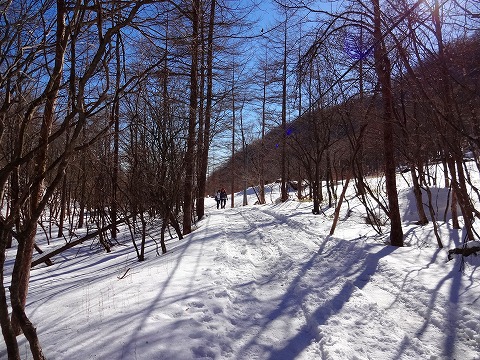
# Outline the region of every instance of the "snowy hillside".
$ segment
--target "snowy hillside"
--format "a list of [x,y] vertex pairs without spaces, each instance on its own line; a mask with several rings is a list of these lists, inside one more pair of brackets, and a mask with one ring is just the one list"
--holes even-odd
[[[50,359],[250,359],[328,359],[334,360],[357,359],[456,359],[469,360],[480,359],[480,300],[479,261],[474,257],[468,258],[464,274],[459,272],[460,258],[447,262],[448,249],[460,245],[463,235],[450,227],[448,223],[439,223],[444,249],[437,248],[431,225],[415,226],[410,192],[405,188],[400,190],[406,247],[396,248],[384,244],[386,236],[379,236],[365,222],[362,207],[352,196],[342,210],[341,220],[333,236],[328,236],[333,218],[333,208],[318,216],[311,214],[311,203],[293,200],[275,205],[276,193],[266,197],[273,202],[263,206],[249,206],[216,210],[213,199],[207,199],[207,216],[184,241],[171,240],[167,244],[168,254],[157,256],[155,242],[150,238],[146,261],[139,263],[128,240],[108,255],[86,243],[56,257],[52,267],[41,266],[33,270],[27,310],[38,331],[45,354]],[[3,341],[0,345],[0,358],[7,358]],[[11,265],[14,250],[8,250],[7,261]],[[241,205],[243,194],[238,193],[236,203]],[[27,355],[26,343],[23,339],[22,352]],[[253,204],[255,200],[252,192],[248,203]],[[442,206],[440,195],[436,205]],[[121,233],[128,239],[127,230]]]

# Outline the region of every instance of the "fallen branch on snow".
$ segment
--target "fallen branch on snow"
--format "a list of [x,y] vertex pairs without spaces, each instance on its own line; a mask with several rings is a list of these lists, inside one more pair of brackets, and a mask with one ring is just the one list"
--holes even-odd
[[114,223],[108,225],[89,234],[88,234],[81,238],[71,242],[63,246],[32,261],[31,266],[32,268],[37,265],[43,262],[50,262],[46,264],[48,265],[54,264],[50,259],[52,257],[61,253],[62,252],[97,236],[101,233],[107,231],[116,226],[124,222],[125,222],[125,218],[123,218],[118,220]]
[[465,257],[473,254],[476,255],[479,251],[480,253],[480,246],[468,246],[466,247],[450,249],[448,252],[448,260],[452,260],[453,259],[453,255],[458,254],[459,254]]

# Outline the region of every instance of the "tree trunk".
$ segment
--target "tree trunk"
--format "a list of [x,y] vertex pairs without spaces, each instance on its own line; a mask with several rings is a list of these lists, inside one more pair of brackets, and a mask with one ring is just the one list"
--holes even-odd
[[432,221],[434,232],[437,242],[439,248],[443,248],[443,244],[441,240],[440,235],[438,231],[438,226],[436,220],[436,215],[434,209],[432,199],[432,195],[429,186],[427,186],[426,189],[428,200],[428,206],[432,220]]
[[335,193],[333,185],[333,178],[331,162],[330,157],[330,151],[326,150],[326,169],[325,180],[328,197],[328,205],[330,209],[333,205],[333,194]]
[[26,315],[25,311],[25,307],[28,290],[28,286],[30,275],[30,266],[33,253],[36,230],[36,224],[31,223],[27,225],[25,230],[18,234],[18,243],[17,254],[12,276],[10,291],[10,297],[12,309],[12,326],[16,336],[23,332],[29,343],[32,354],[35,359],[45,359],[42,351],[35,328]]
[[197,121],[198,89],[198,62],[199,22],[200,0],[194,0],[191,13],[192,27],[191,55],[190,78],[189,120],[188,129],[187,147],[185,157],[185,177],[184,188],[183,211],[183,234],[189,234],[192,230],[193,189],[194,185],[195,159],[196,119]]
[[6,290],[4,284],[4,266],[6,258],[5,253],[9,235],[11,232],[2,227],[0,230],[0,323],[2,330],[3,338],[7,349],[8,359],[11,360],[20,360],[19,349],[14,330],[11,323],[9,315],[8,306],[6,295]]
[[205,206],[204,201],[205,197],[206,177],[206,169],[203,175],[203,158],[205,143],[204,130],[205,132],[205,102],[206,64],[205,53],[206,55],[205,44],[205,26],[202,15],[199,22],[199,69],[198,92],[197,132],[196,149],[197,158],[196,165],[196,179],[195,208],[197,219],[200,220],[205,215]]
[[146,231],[147,223],[145,219],[144,211],[140,211],[141,229],[141,239],[140,250],[139,261],[144,261],[145,257],[145,253],[146,235]]
[[[119,144],[120,122],[120,102],[119,95],[121,72],[121,65],[120,46],[121,42],[120,35],[118,33],[115,43],[115,95],[112,107],[112,122],[114,123],[113,144],[113,157],[112,176],[111,199],[111,207],[110,214],[112,223],[115,223],[118,216],[118,210],[117,191],[118,187],[119,163]],[[117,238],[117,228],[112,226],[111,233],[112,240]]]
[[[462,165],[461,164],[461,159],[455,159],[455,154],[447,160],[447,165],[448,165],[451,177],[451,181],[452,191],[455,192],[455,197],[458,204],[461,210],[463,217],[464,224],[468,239],[473,240],[475,239],[472,227],[474,219],[470,199],[466,190],[465,182]],[[453,198],[452,201],[453,204]]]
[[216,0],[211,0],[210,13],[207,40],[207,61],[206,65],[207,73],[207,84],[206,103],[203,136],[203,149],[200,160],[201,162],[199,176],[198,192],[199,194],[197,202],[197,215],[200,220],[204,216],[205,208],[204,200],[206,191],[206,182],[208,165],[208,161],[210,142],[210,134],[213,93],[213,41],[215,20]]
[[165,240],[165,231],[167,227],[168,223],[168,219],[163,219],[161,227],[161,236],[160,241],[162,252],[162,254],[165,254],[167,251]]
[[391,66],[386,49],[381,29],[381,12],[379,0],[372,0],[374,8],[374,30],[373,34],[375,42],[374,52],[375,64],[375,68],[381,88],[383,107],[383,137],[386,189],[389,207],[388,214],[391,223],[390,238],[391,245],[400,247],[403,246],[403,233],[399,208],[396,180],[396,169],[394,151],[394,136],[393,124],[394,120],[393,113],[393,98],[391,82]]
[[232,134],[231,157],[231,171],[230,176],[231,184],[231,208],[234,208],[235,204],[234,202],[235,184],[235,168],[236,170],[235,163],[235,131],[236,121],[235,114],[236,116],[235,107],[235,63],[233,63],[233,68],[232,91]]
[[285,17],[284,36],[283,61],[282,70],[282,98],[281,121],[282,128],[281,143],[281,201],[287,201],[289,197],[288,195],[287,186],[286,146],[286,134],[287,130],[286,119],[287,95],[287,22],[288,18],[287,13]]
[[179,240],[183,240],[183,235],[181,231],[180,232],[180,227],[177,219],[173,212],[170,212],[170,219],[169,223],[172,225],[176,232],[179,239]]
[[411,173],[413,185],[413,190],[419,219],[418,222],[419,225],[424,225],[428,223],[428,219],[425,212],[423,204],[422,194],[420,185],[418,177],[415,169],[412,165],[411,169]]
[[[266,53],[266,57],[264,73],[263,85],[262,108],[262,115],[261,138],[261,150],[262,154],[265,153],[265,142],[266,120],[266,105],[267,97],[266,99],[267,77],[267,51]],[[259,200],[260,204],[266,204],[265,197],[265,161],[264,156],[260,156],[260,165],[259,188]]]
[[346,191],[347,190],[351,175],[348,173],[346,180],[337,204],[334,215],[334,219],[329,235],[333,235],[338,221],[340,212],[341,206],[345,197]]
[[[55,51],[55,63],[50,80],[45,90],[46,98],[46,103],[39,135],[39,150],[35,157],[34,177],[36,181],[32,187],[29,218],[25,220],[25,227],[19,234],[19,242],[16,259],[12,274],[11,293],[12,317],[12,324],[17,334],[22,330],[27,338],[33,355],[35,359],[44,359],[35,329],[26,316],[25,309],[30,274],[31,262],[34,247],[37,221],[40,216],[39,208],[43,194],[43,183],[47,166],[48,154],[48,140],[53,124],[54,118],[55,104],[61,83],[66,45],[69,36],[66,31],[65,20],[66,7],[64,1],[57,0],[57,22],[56,35],[57,39]],[[33,116],[33,111],[24,116]]]
[[455,190],[450,187],[451,189],[451,205],[450,210],[451,208],[452,229],[460,229],[460,226],[458,218],[458,213],[457,209],[458,203],[456,194]]
[[312,180],[312,184],[313,208],[312,213],[316,215],[320,214],[320,205],[322,194],[322,188],[320,177],[319,163],[315,162],[314,178]]
[[59,218],[59,224],[58,233],[57,237],[60,238],[64,236],[63,231],[66,214],[67,200],[66,202],[67,194],[67,178],[65,173],[63,176],[63,178],[61,190],[60,211]]

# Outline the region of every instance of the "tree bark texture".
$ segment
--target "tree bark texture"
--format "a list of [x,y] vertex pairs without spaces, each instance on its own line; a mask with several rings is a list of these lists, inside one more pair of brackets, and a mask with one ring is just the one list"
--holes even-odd
[[200,0],[194,0],[191,12],[192,29],[191,52],[190,82],[189,116],[187,146],[185,157],[185,177],[184,188],[183,211],[183,234],[189,234],[192,230],[193,191],[195,172],[195,150],[196,128],[198,97],[198,65],[199,51],[198,47],[199,37],[199,22]]
[[198,179],[198,189],[197,212],[198,219],[200,219],[204,216],[205,210],[205,205],[204,200],[206,193],[206,182],[208,166],[208,161],[210,142],[212,108],[213,92],[213,41],[215,20],[216,0],[211,0],[207,40],[206,79],[207,83],[206,96],[206,102],[202,144],[202,147],[200,157],[200,169]]
[[394,149],[394,130],[393,125],[394,121],[393,106],[393,97],[391,85],[391,66],[386,49],[381,28],[381,12],[379,0],[372,0],[374,8],[374,30],[373,34],[375,43],[374,49],[375,67],[381,89],[383,108],[383,136],[386,189],[389,207],[387,216],[388,215],[391,224],[390,237],[390,243],[394,246],[403,246],[403,233],[399,208],[396,180],[396,171]]

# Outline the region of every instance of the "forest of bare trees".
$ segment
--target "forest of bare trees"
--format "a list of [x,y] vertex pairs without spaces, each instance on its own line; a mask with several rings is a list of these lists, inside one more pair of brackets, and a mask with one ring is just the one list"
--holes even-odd
[[[367,220],[377,232],[383,232],[385,223],[390,224],[390,244],[403,246],[403,238],[395,180],[398,172],[408,170],[412,176],[420,224],[428,223],[428,218],[441,220],[444,215],[435,213],[430,188],[439,184],[428,171],[428,165],[436,163],[442,164],[447,181],[444,185],[451,195],[450,205],[456,228],[460,227],[458,216],[462,216],[469,240],[475,239],[473,224],[478,212],[474,205],[478,200],[478,191],[472,183],[464,160],[478,162],[478,133],[479,79],[478,64],[480,41],[478,5],[473,2],[387,2],[352,2],[348,8],[327,10],[305,5],[299,6],[292,4],[285,8],[296,14],[306,9],[320,16],[317,28],[292,42],[289,55],[292,65],[289,97],[291,120],[285,129],[281,122],[281,109],[271,122],[275,129],[249,147],[249,185],[261,184],[258,194],[263,194],[262,184],[276,181],[286,176],[286,182],[299,189],[298,198],[307,197],[313,201],[312,213],[321,214],[321,204],[330,207],[337,201],[336,182],[352,179],[367,213]],[[385,194],[368,185],[365,177],[382,175]],[[212,189],[224,180],[227,173],[221,168],[211,176]],[[421,192],[428,194],[429,214],[425,213]],[[242,154],[231,160],[242,170]],[[277,150],[286,137],[286,156]],[[281,103],[281,89],[269,102]],[[373,209],[381,207],[386,219],[380,218]],[[279,170],[285,160],[288,165],[286,175]],[[301,193],[302,183],[307,184],[308,193]],[[272,78],[283,76],[278,69]],[[443,246],[437,234],[438,247]],[[467,188],[473,188],[475,193],[468,193]],[[267,171],[262,162],[269,163]],[[236,192],[243,185],[238,182]]]
[[[302,184],[307,183],[314,213],[320,214],[326,193],[329,207],[337,201],[336,182],[351,178],[365,204],[371,226],[380,227],[378,216],[369,210],[373,199],[382,207],[389,223],[391,245],[404,245],[395,180],[399,167],[410,170],[419,205],[419,225],[429,221],[422,208],[421,191],[429,192],[432,180],[424,169],[432,162],[441,162],[447,177],[456,227],[464,226],[470,239],[478,238],[473,229],[480,193],[467,191],[472,185],[463,160],[467,151],[477,163],[480,155],[480,6],[476,0],[381,1],[377,0],[343,2],[346,7],[335,7],[332,2],[273,1],[274,22],[257,24],[258,4],[251,2],[193,0],[81,1],[59,0],[0,0],[0,201],[0,323],[9,359],[20,359],[16,335],[24,333],[34,359],[45,359],[36,331],[27,314],[26,303],[31,266],[52,261],[47,253],[32,263],[32,259],[52,237],[64,238],[66,249],[93,237],[101,250],[109,252],[117,243],[117,226],[127,224],[137,259],[142,262],[150,224],[157,224],[162,230],[158,243],[165,254],[167,233],[181,238],[194,230],[194,223],[205,216],[205,196],[230,183],[232,191],[259,184],[259,203],[265,202],[265,184],[280,179],[283,201],[288,198],[287,185],[296,183],[302,197]],[[386,193],[378,193],[364,181],[371,174],[384,175]],[[5,274],[6,252],[16,247],[13,273]],[[433,220],[443,215],[431,213]]]

